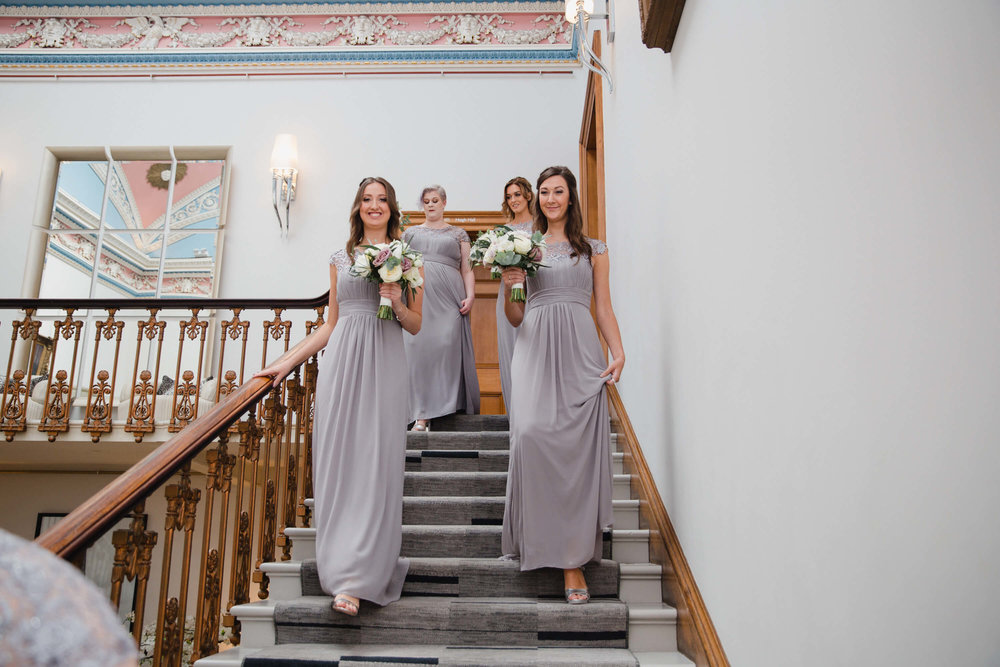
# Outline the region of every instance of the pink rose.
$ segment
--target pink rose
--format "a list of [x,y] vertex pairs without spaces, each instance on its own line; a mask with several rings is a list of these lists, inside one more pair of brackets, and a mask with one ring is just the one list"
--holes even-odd
[[402,259],[402,271],[405,273],[411,269],[413,265],[413,261],[409,258],[404,256]]
[[383,248],[376,256],[372,262],[373,266],[377,268],[381,267],[389,258],[391,255],[391,250],[388,248]]
[[540,246],[534,246],[529,252],[527,256],[532,261],[540,261],[542,258],[542,250]]

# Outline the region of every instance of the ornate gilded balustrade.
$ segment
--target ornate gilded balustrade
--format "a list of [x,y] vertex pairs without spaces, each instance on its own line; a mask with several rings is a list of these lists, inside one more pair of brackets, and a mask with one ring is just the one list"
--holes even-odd
[[[161,436],[167,440],[38,538],[38,542],[66,559],[77,560],[90,545],[110,532],[114,553],[110,598],[116,607],[122,603],[124,587],[131,591],[134,636],[138,642],[151,632],[153,665],[181,666],[185,633],[193,629],[193,659],[219,651],[220,624],[230,627],[230,642],[240,643],[240,626],[227,611],[234,605],[268,597],[269,580],[260,564],[291,557],[283,528],[309,525],[311,518],[303,500],[311,495],[311,434],[317,358],[307,360],[274,389],[266,378],[252,378],[254,371],[288,353],[294,338],[300,345],[323,321],[327,296],[306,300],[181,300],[83,301],[0,300],[0,312],[16,314],[0,324],[11,332],[0,424],[8,441],[40,433],[41,439],[85,446],[103,439],[117,439],[123,447]],[[155,392],[162,368],[170,368],[178,380],[170,392]],[[31,385],[42,369],[39,350],[46,350],[44,389]]]

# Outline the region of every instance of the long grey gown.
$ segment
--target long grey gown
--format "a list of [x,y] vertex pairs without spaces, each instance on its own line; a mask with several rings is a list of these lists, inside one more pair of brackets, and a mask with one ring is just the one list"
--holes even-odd
[[377,319],[379,297],[377,285],[349,275],[352,261],[342,249],[330,257],[337,270],[338,319],[319,364],[315,402],[313,459],[317,567],[322,588],[329,594],[345,593],[383,606],[399,598],[409,562],[400,556],[408,390],[408,379],[401,327],[397,320]]
[[[610,428],[604,378],[599,376],[607,367],[590,309],[593,281],[592,266],[584,257],[571,257],[569,243],[549,244],[542,269],[527,279],[527,300],[524,318],[520,326],[512,362],[513,410],[511,414],[511,445],[502,538],[503,554],[519,556],[521,570],[549,567],[571,569],[602,558],[602,531],[613,523]],[[595,255],[608,251],[603,242],[589,240]]]
[[[501,283],[497,298],[496,309],[497,334],[498,338],[498,362],[500,374],[502,391],[507,414],[511,412],[512,395],[511,390],[510,367],[518,329],[510,324],[505,315],[504,308],[505,294]],[[517,231],[531,232],[533,224],[531,221],[524,223],[508,223],[508,226]]]
[[461,243],[469,240],[466,231],[450,225],[440,229],[415,226],[405,229],[404,240],[424,255],[424,292],[421,330],[417,335],[403,334],[410,375],[410,420],[429,419],[462,411],[468,414],[479,414],[480,397],[469,317],[459,313],[459,308],[466,295],[461,272]]

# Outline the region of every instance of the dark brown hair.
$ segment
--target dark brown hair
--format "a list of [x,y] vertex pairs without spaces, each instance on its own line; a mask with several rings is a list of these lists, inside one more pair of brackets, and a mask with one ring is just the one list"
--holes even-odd
[[[582,255],[590,259],[592,250],[583,233],[583,226],[582,213],[576,179],[571,170],[564,166],[552,166],[541,172],[536,183],[536,189],[540,189],[541,184],[546,180],[554,176],[560,176],[565,179],[569,193],[569,204],[565,229],[566,236],[573,250],[570,256]],[[534,219],[533,230],[548,233],[548,221],[541,209],[537,196],[533,206]]]
[[354,249],[364,241],[364,227],[360,212],[365,188],[372,183],[379,183],[385,188],[390,212],[390,216],[387,227],[387,237],[391,240],[401,239],[400,220],[400,211],[393,186],[384,177],[366,177],[360,183],[352,207],[350,215],[350,234],[346,248],[349,257],[353,257]]
[[519,176],[509,179],[502,190],[504,194],[501,209],[504,216],[507,220],[512,221],[515,217],[506,200],[508,188],[512,185],[518,186],[530,209],[535,199],[530,182],[523,177]]

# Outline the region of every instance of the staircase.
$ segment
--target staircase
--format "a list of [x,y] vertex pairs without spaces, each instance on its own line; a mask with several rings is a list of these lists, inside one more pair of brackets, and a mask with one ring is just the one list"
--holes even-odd
[[604,560],[584,568],[592,598],[590,604],[569,606],[564,602],[561,571],[548,569],[521,573],[517,562],[499,560],[509,441],[506,416],[451,416],[435,420],[430,433],[408,433],[404,490],[402,554],[411,560],[401,600],[382,608],[363,601],[359,615],[353,618],[331,611],[331,598],[320,589],[315,562],[315,529],[290,527],[284,531],[293,542],[292,561],[262,564],[270,580],[270,599],[232,608],[242,627],[241,646],[197,661],[197,667],[299,667],[327,665],[587,665],[604,666],[693,665],[676,648],[676,610],[661,603],[661,566],[648,563],[649,530],[639,530],[639,501],[631,499],[631,476],[622,473],[622,453],[614,453],[614,529],[604,534]]

